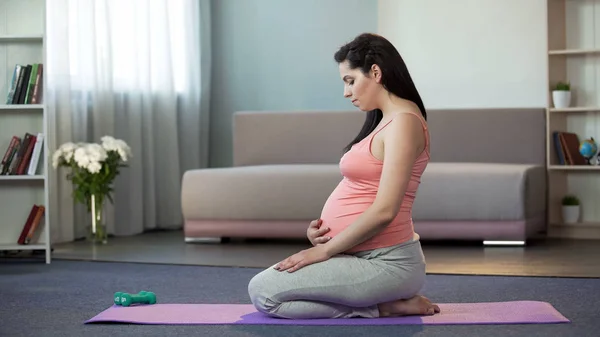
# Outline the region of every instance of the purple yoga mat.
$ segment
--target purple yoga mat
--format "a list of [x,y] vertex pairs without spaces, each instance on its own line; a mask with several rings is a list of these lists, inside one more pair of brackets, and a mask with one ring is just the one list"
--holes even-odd
[[274,318],[269,317],[259,312],[250,304],[167,304],[139,305],[128,307],[112,306],[84,323],[113,323],[158,324],[164,325],[175,324],[183,325],[222,324],[234,324],[251,325],[255,324],[270,325],[425,325],[448,324],[521,324],[564,323],[571,322],[548,303],[536,301],[513,301],[508,302],[460,303],[438,304],[442,312],[432,316],[412,316],[388,318],[363,318],[294,320]]

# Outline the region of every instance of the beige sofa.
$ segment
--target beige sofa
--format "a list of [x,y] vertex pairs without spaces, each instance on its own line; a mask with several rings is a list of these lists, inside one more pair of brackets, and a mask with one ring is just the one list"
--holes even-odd
[[[356,135],[364,120],[365,114],[359,111],[239,111],[233,116],[233,167],[199,169],[187,171],[182,178],[182,207],[186,242],[218,241],[224,238],[305,238],[306,229],[310,221],[319,217],[324,202],[341,179],[338,164],[344,146]],[[422,178],[421,186],[414,204],[413,217],[415,228],[423,240],[434,239],[481,240],[485,242],[516,241],[523,243],[526,239],[544,234],[546,227],[545,115],[543,109],[460,109],[456,110],[428,110],[428,119],[431,135],[432,160]]]

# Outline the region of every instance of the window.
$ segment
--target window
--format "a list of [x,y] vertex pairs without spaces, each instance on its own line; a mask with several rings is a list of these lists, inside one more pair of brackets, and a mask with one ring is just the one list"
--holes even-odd
[[[56,41],[48,43],[49,57],[68,57],[68,71],[72,90],[111,89],[116,92],[131,91],[160,91],[164,90],[181,92],[186,90],[187,76],[186,65],[190,64],[189,55],[186,51],[186,36],[196,36],[196,34],[186,34],[186,27],[191,27],[188,21],[193,17],[186,14],[190,3],[183,0],[163,0],[159,1],[143,0],[116,0],[92,1],[70,0],[67,9],[63,11],[68,27],[62,34],[68,41]],[[49,19],[61,19],[55,15]],[[65,28],[55,27],[57,31]],[[58,22],[49,24],[56,26]],[[57,35],[50,36],[57,39]]]

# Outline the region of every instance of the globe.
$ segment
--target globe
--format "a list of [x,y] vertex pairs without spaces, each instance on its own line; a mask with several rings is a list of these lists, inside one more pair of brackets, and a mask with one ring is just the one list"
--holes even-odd
[[589,161],[598,151],[598,147],[594,139],[590,138],[591,139],[586,139],[581,142],[579,147],[579,151],[581,155]]

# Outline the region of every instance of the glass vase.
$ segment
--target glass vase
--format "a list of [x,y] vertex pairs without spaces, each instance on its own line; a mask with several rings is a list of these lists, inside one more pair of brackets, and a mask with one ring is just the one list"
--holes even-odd
[[89,209],[90,223],[88,229],[88,240],[95,244],[106,244],[108,236],[107,233],[105,217],[105,196],[97,194],[92,194],[88,201],[89,205]]

